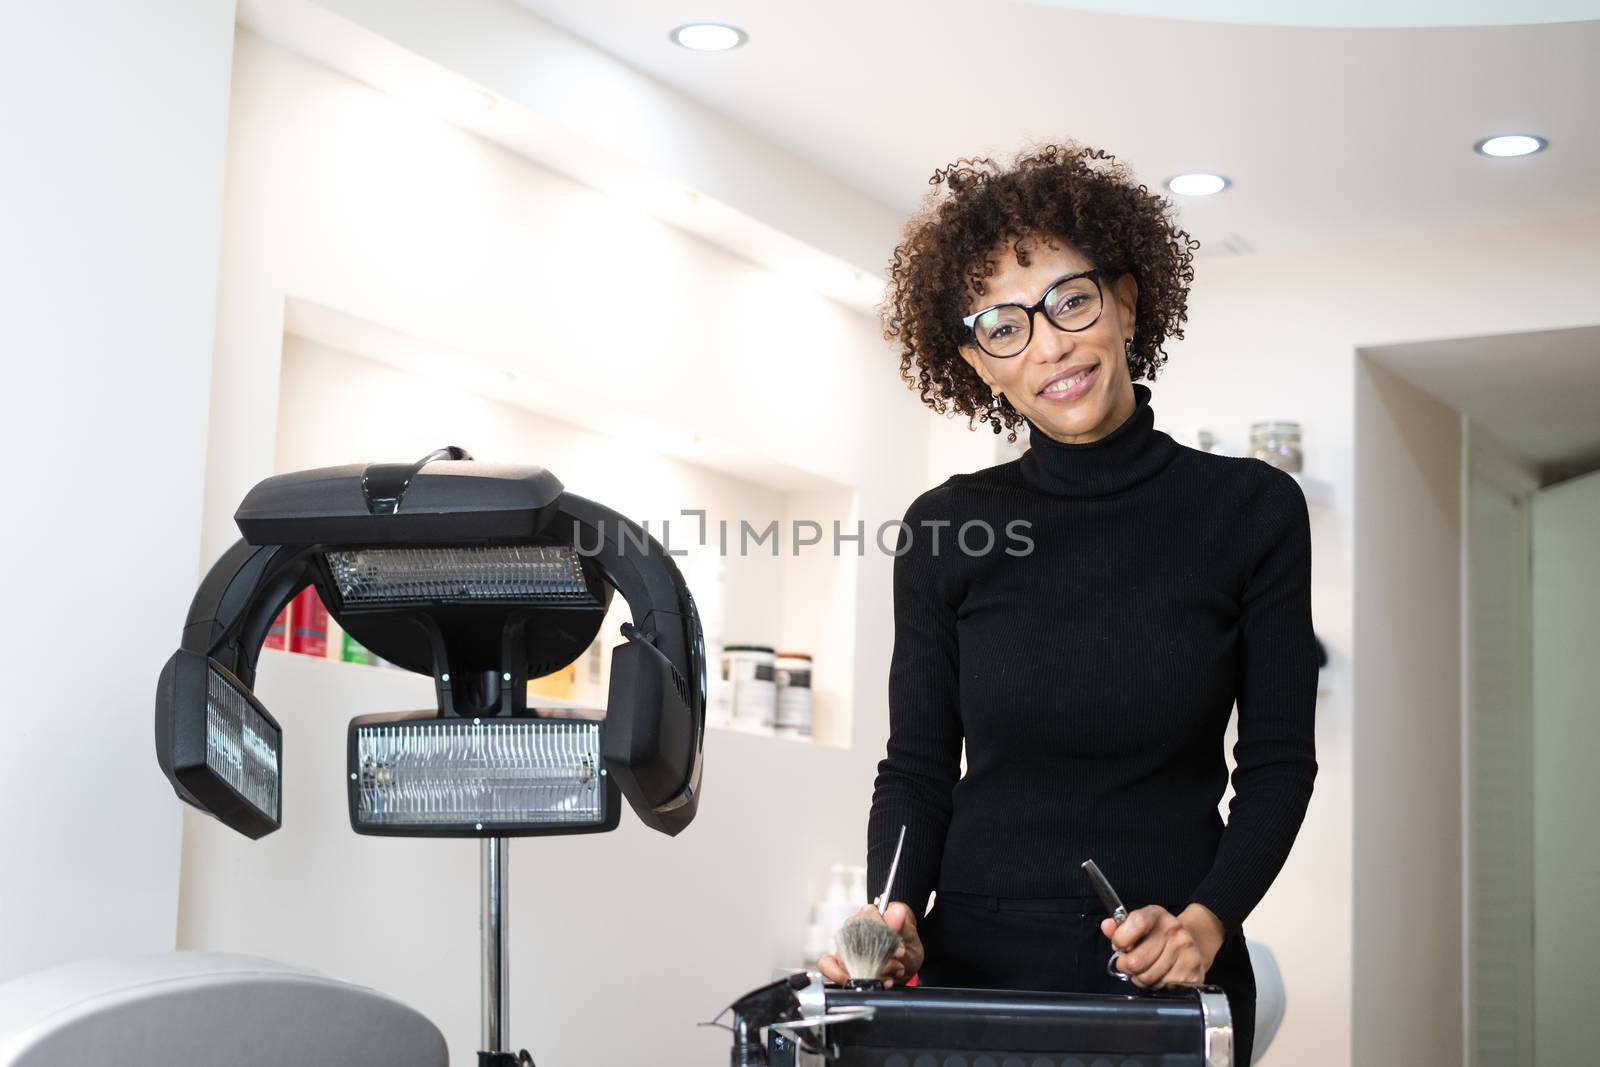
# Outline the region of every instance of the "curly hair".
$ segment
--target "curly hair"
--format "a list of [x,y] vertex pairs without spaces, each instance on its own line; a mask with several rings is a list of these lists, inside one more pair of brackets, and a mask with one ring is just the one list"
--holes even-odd
[[900,376],[936,412],[968,415],[968,423],[989,422],[997,434],[1008,428],[1013,440],[1022,416],[1007,402],[992,408],[990,391],[958,350],[970,338],[962,323],[966,304],[980,293],[997,266],[993,253],[1008,240],[1022,266],[1028,263],[1017,245],[1027,238],[1046,237],[1071,244],[1095,265],[1117,275],[1132,274],[1137,283],[1137,329],[1128,363],[1131,380],[1154,379],[1167,358],[1162,346],[1168,338],[1182,338],[1196,240],[1177,226],[1173,204],[1136,182],[1127,167],[1106,151],[1070,142],[1040,146],[1018,156],[1010,169],[999,169],[990,158],[963,158],[934,172],[928,184],[949,188],[942,200],[937,188],[925,196],[923,210],[907,222],[893,256],[885,299],[880,306],[884,338],[900,347]]

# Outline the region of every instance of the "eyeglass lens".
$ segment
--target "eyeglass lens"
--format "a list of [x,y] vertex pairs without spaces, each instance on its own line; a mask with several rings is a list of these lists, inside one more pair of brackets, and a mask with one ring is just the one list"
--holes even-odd
[[[1061,282],[1048,293],[1043,302],[1045,314],[1056,327],[1068,331],[1079,331],[1087,328],[1097,320],[1101,306],[1100,289],[1091,277],[1078,277]],[[980,347],[993,356],[1005,357],[1019,354],[1028,345],[1032,330],[1032,313],[1021,305],[1007,304],[991,309],[974,322],[973,329]]]

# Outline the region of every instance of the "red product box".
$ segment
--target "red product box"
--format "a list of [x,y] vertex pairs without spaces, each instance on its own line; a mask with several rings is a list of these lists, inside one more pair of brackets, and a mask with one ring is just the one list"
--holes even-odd
[[263,647],[280,650],[286,649],[289,631],[289,606],[286,605],[273,621],[263,642]]
[[298,594],[290,604],[289,651],[326,658],[329,615],[314,587],[308,587]]

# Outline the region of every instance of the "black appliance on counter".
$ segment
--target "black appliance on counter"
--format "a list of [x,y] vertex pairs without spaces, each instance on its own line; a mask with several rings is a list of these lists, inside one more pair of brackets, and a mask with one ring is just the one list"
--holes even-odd
[[944,988],[855,989],[825,985],[819,979],[796,975],[753,992],[734,1004],[733,1067],[1047,1067],[1233,1067],[1231,1014],[1225,994],[1217,987],[1180,988],[1125,995]]

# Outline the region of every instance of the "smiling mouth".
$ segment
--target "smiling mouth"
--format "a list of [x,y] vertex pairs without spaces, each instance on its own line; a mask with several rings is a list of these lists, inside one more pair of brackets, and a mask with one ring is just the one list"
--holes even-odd
[[1058,379],[1049,383],[1044,389],[1040,390],[1039,395],[1052,398],[1064,396],[1080,388],[1098,371],[1098,363],[1071,377]]

